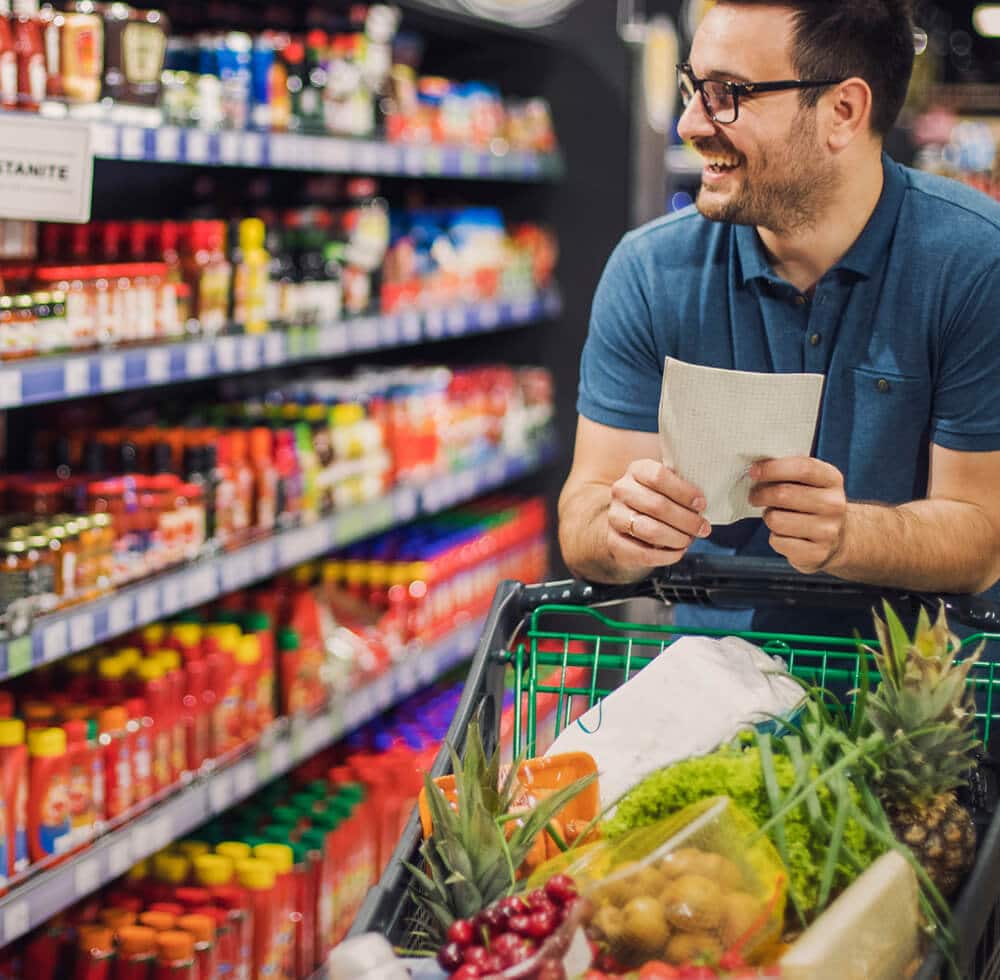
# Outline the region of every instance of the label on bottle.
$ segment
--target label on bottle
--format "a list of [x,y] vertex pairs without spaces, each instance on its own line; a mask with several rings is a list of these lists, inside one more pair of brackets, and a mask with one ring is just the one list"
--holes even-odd
[[33,102],[39,103],[45,98],[48,78],[44,55],[39,53],[30,56],[27,66],[28,95]]
[[6,106],[13,106],[17,104],[18,91],[17,86],[17,63],[15,53],[9,49],[0,54],[0,103]]

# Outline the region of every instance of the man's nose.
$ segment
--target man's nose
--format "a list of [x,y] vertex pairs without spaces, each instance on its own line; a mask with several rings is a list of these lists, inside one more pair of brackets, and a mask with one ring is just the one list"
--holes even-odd
[[679,119],[677,128],[679,136],[684,140],[690,140],[715,136],[715,125],[708,114],[700,94],[696,92],[693,96]]

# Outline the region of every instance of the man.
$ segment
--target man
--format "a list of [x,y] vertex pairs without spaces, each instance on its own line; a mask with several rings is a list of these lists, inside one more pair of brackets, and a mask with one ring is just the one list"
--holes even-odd
[[[784,556],[796,570],[884,586],[939,592],[982,593],[1000,579],[1000,205],[956,183],[905,169],[884,156],[882,145],[904,102],[914,58],[913,21],[905,0],[721,0],[704,18],[679,76],[685,109],[678,128],[705,160],[696,208],[656,221],[625,236],[608,262],[594,301],[590,330],[581,363],[578,430],[572,469],[560,499],[560,541],[567,565],[579,576],[606,582],[632,582],[693,552]],[[660,463],[657,413],[664,358],[669,355],[693,363],[737,370],[822,373],[827,376],[813,457],[765,460],[752,469],[751,503],[765,509],[764,518],[713,529],[703,518],[704,494]],[[750,626],[749,617],[715,615],[687,620],[731,629]],[[754,625],[779,627],[789,619],[758,616]],[[854,625],[833,620],[827,629]]]

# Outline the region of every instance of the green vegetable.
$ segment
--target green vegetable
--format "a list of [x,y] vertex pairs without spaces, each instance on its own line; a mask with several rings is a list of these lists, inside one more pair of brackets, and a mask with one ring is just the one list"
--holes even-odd
[[[647,777],[619,802],[615,815],[603,825],[607,837],[613,841],[632,829],[651,824],[707,797],[728,796],[762,827],[772,818],[772,807],[758,748],[727,746],[707,756],[684,760]],[[887,848],[868,834],[855,819],[845,818],[829,788],[821,786],[768,833],[777,847],[779,843],[779,826],[784,836],[782,851],[787,857],[790,890],[797,905],[809,920],[821,909],[821,899],[831,888],[824,871],[830,850],[831,828],[835,828],[845,850],[858,860],[848,865],[840,862],[833,873],[832,890],[838,893]],[[796,782],[796,766],[787,755],[774,753],[772,761],[778,789],[784,797]],[[819,805],[820,820],[810,816],[810,808]],[[850,791],[856,804],[861,798],[853,786]]]

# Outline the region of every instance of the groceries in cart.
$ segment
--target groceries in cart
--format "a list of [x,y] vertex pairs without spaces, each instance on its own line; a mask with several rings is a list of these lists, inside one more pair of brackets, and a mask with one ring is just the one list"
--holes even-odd
[[[840,700],[825,687],[836,672],[825,657],[819,667],[791,672],[757,649],[746,661],[763,671],[769,707],[730,703],[719,686],[720,723],[717,743],[700,745],[675,727],[657,699],[670,699],[668,663],[673,657],[711,660],[713,641],[667,643],[622,686],[568,727],[544,759],[521,761],[502,776],[498,758],[487,760],[478,726],[469,726],[463,760],[454,754],[454,776],[426,783],[421,800],[424,840],[412,864],[409,895],[417,910],[409,945],[437,957],[412,968],[417,978],[524,980],[635,978],[785,977],[791,980],[894,980],[912,974],[931,943],[953,956],[954,931],[949,902],[973,864],[977,837],[972,815],[961,799],[982,747],[974,694],[979,650],[964,649],[940,612],[935,622],[923,611],[911,636],[888,604],[873,618],[879,645],[855,650],[852,686]],[[524,793],[533,773],[564,769],[563,777]],[[648,720],[655,717],[660,739],[648,737]],[[682,758],[670,755],[677,745],[695,746]],[[599,663],[595,662],[590,702],[595,701]],[[653,764],[637,762],[637,745]],[[695,723],[677,708],[682,727]],[[741,642],[726,641],[739,654]]]

